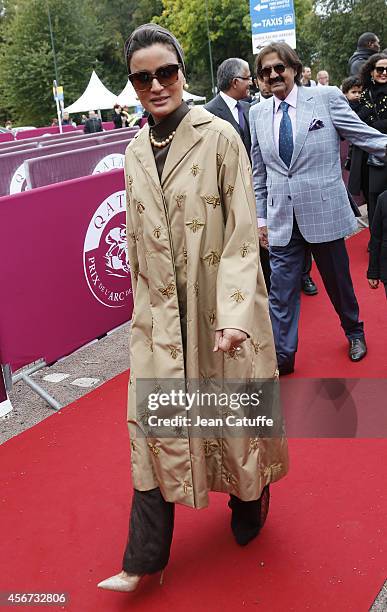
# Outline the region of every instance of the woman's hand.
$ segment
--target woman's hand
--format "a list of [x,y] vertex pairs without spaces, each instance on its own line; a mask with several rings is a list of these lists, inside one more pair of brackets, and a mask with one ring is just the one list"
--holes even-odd
[[238,348],[247,338],[247,334],[240,330],[231,328],[227,328],[222,330],[215,332],[215,342],[213,352],[217,352],[219,350],[226,352],[234,348]]
[[269,246],[268,237],[268,233],[267,226],[263,226],[258,228],[258,235],[261,248],[262,247],[268,250]]
[[370,288],[375,289],[377,289],[379,284],[379,280],[373,279],[368,279],[368,281]]

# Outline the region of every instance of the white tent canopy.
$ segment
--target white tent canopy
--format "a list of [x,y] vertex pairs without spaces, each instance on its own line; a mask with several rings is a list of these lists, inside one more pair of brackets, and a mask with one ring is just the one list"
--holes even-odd
[[126,106],[131,107],[140,105],[137,95],[131,82],[128,80],[126,85],[122,92],[119,95],[117,101],[121,106]]
[[188,100],[192,100],[195,102],[203,101],[204,103],[206,100],[206,98],[202,96],[198,96],[189,92],[185,90],[183,90],[183,100],[188,101]]
[[70,113],[77,113],[86,112],[90,110],[97,110],[112,109],[117,101],[117,97],[105,87],[94,70],[86,89],[80,98],[72,104],[66,108],[64,110]]

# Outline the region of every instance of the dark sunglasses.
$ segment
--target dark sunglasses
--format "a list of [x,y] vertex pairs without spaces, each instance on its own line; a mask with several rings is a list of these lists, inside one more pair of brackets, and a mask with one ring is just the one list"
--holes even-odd
[[153,73],[146,71],[139,71],[128,75],[130,81],[136,91],[143,91],[150,90],[154,79],[156,78],[160,85],[166,87],[171,85],[177,82],[179,77],[179,69],[181,68],[181,64],[168,64],[161,66]]
[[258,75],[261,79],[266,78],[270,78],[273,69],[278,75],[282,75],[285,71],[287,67],[283,64],[281,62],[270,67],[265,67],[258,70]]
[[380,75],[384,74],[385,72],[387,75],[387,66],[377,66],[376,68],[375,66],[375,71]]

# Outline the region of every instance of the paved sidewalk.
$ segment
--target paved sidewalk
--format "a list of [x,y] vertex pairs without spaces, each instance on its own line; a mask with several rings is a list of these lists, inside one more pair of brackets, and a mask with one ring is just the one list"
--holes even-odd
[[[80,350],[61,361],[57,362],[50,367],[46,367],[30,376],[64,407],[78,399],[98,386],[129,368],[129,348],[130,322],[114,331],[102,339]],[[22,381],[15,384],[9,396],[14,409],[5,416],[0,418],[0,444],[54,414],[54,410]],[[44,379],[48,376],[52,378],[63,378],[57,382]]]

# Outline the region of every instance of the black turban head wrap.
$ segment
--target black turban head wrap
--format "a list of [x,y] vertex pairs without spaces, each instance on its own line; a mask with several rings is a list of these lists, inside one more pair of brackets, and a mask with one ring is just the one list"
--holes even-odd
[[171,45],[175,49],[178,60],[182,67],[182,71],[185,76],[185,66],[183,49],[175,36],[170,32],[158,24],[148,23],[140,26],[134,30],[128,39],[125,44],[125,56],[128,68],[130,72],[130,60],[134,52],[138,50],[158,43]]

